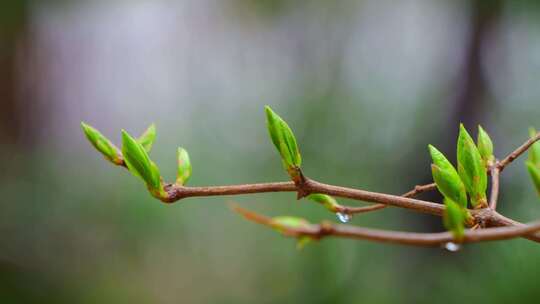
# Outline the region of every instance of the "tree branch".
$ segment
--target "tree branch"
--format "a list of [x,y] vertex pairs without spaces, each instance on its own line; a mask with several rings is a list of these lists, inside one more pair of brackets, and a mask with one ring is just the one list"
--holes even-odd
[[311,193],[321,193],[333,196],[383,204],[404,208],[411,209],[419,212],[441,216],[445,208],[444,205],[426,201],[405,197],[362,190],[326,184],[311,180],[307,180],[304,186]]
[[540,140],[540,132],[537,133],[537,134],[528,140],[522,145],[515,150],[497,164],[498,168],[499,167],[500,171],[503,171],[505,167],[518,157],[529,149],[531,145],[535,143],[536,141]]
[[491,190],[490,197],[489,206],[492,210],[496,210],[497,206],[500,184],[500,171],[501,171],[500,167],[496,164],[492,166],[490,166],[491,180]]
[[[300,193],[304,196],[312,193],[319,193],[339,197],[369,202],[377,204],[363,207],[342,206],[338,212],[350,214],[369,212],[382,209],[388,206],[400,207],[438,216],[443,216],[445,205],[411,198],[420,193],[436,189],[436,184],[418,185],[412,190],[400,196],[332,185],[319,182],[302,176],[301,182],[278,182],[220,186],[191,187],[169,184],[165,185],[166,197],[159,197],[163,202],[170,203],[186,198],[193,197],[235,195],[274,192],[295,192]],[[468,210],[472,216],[474,223],[486,229],[474,230],[466,230],[463,238],[459,242],[473,242],[508,239],[518,237],[523,237],[533,241],[540,242],[540,221],[524,224],[501,215],[495,211],[499,195],[500,181],[500,174],[506,166],[530,148],[531,145],[540,139],[540,133],[538,133],[515,150],[502,160],[489,167],[489,172],[491,176],[491,189],[489,207],[475,210]],[[325,222],[319,224],[310,224],[297,228],[289,228],[280,230],[288,236],[309,236],[317,239],[329,236],[371,240],[382,242],[426,246],[433,246],[455,241],[453,235],[449,232],[433,233],[422,233],[390,231],[357,227],[346,225],[338,225]],[[235,206],[237,211],[250,220],[261,224],[272,225],[272,219]],[[121,157],[116,164],[123,167],[127,166]]]
[[[386,204],[377,203],[369,206],[360,207],[340,206],[343,207],[339,209],[338,212],[346,214],[354,214],[365,213],[382,209],[389,206]],[[404,197],[410,198],[415,196],[423,192],[431,191],[437,188],[434,182],[430,184],[422,185],[416,185],[413,190],[409,191],[401,196]]]
[[[523,224],[514,226],[492,228],[476,230],[467,229],[462,239],[458,240],[449,232],[429,233],[423,233],[392,231],[359,227],[348,225],[333,224],[329,222],[324,222],[320,224],[308,224],[298,227],[291,227],[279,226],[277,229],[286,236],[295,237],[309,236],[315,239],[319,239],[331,236],[374,241],[387,243],[391,243],[420,246],[439,246],[448,242],[465,243],[488,241],[510,239],[526,235],[535,232],[540,231],[540,220],[526,225]],[[254,222],[276,228],[273,222],[272,218],[252,212],[234,205],[233,209],[247,219]]]

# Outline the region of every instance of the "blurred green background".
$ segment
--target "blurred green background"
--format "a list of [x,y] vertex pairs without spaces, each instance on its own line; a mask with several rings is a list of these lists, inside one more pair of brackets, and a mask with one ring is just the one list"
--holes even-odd
[[[458,303],[538,303],[540,296],[540,245],[524,240],[468,245],[455,254],[436,248],[417,248],[329,238],[297,252],[294,241],[263,227],[247,222],[227,208],[227,201],[269,215],[297,215],[313,221],[338,220],[318,205],[304,201],[296,202],[293,194],[264,194],[238,197],[196,198],[165,206],[151,198],[140,181],[104,161],[85,140],[78,123],[85,120],[119,143],[121,127],[138,134],[151,122],[157,123],[158,137],[152,156],[168,180],[174,179],[176,146],[188,149],[195,170],[190,185],[212,185],[287,180],[265,128],[263,107],[266,103],[287,120],[298,137],[306,174],[323,182],[391,193],[404,193],[416,184],[430,182],[428,143],[438,146],[453,159],[458,123],[463,121],[472,132],[480,122],[494,138],[496,155],[500,158],[527,139],[527,127],[540,124],[540,7],[537,1],[375,1],[258,1],[254,0],[148,1],[67,1],[9,0],[0,2],[0,303]],[[502,174],[501,212],[522,221],[540,218],[540,204],[521,161],[516,162]],[[353,218],[354,225],[413,231],[442,231],[441,219],[391,208]],[[436,193],[422,196],[438,202]]]

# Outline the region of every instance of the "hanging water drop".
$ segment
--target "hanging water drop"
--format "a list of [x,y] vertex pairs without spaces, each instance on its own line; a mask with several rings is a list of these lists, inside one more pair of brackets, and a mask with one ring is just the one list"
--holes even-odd
[[344,213],[339,212],[337,213],[336,214],[338,218],[342,223],[346,223],[350,221],[352,217],[351,215]]
[[444,244],[444,249],[445,249],[450,252],[456,252],[460,250],[461,249],[461,245],[451,242],[449,242]]

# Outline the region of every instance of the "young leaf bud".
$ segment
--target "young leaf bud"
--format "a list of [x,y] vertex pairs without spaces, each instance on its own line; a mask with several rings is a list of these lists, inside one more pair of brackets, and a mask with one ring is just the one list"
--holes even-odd
[[156,128],[154,123],[153,122],[137,140],[144,148],[149,153],[151,149],[154,141],[156,137]]
[[538,165],[533,164],[531,161],[526,161],[526,165],[534,185],[539,195],[540,195],[540,164]]
[[97,130],[91,126],[81,121],[81,127],[87,138],[90,142],[99,152],[103,154],[105,158],[113,163],[118,165],[122,164],[122,157],[120,153],[118,148],[114,145],[104,136]]
[[286,233],[288,229],[301,229],[305,228],[306,229],[310,227],[310,223],[304,219],[302,218],[295,217],[289,216],[278,216],[272,218],[270,224],[273,228],[282,233]]
[[274,112],[267,105],[265,109],[267,121],[267,126],[271,139],[281,156],[283,163],[290,175],[292,170],[295,170],[301,166],[301,157],[296,140],[292,131],[285,121]]
[[300,236],[299,238],[298,236],[297,244],[296,246],[297,250],[301,250],[309,243],[313,241],[313,239],[311,237],[307,236]]
[[428,147],[433,161],[432,167],[432,175],[438,189],[444,196],[459,204],[464,209],[467,205],[467,198],[464,184],[463,183],[456,170],[443,154],[433,146],[429,145]]
[[178,167],[177,174],[176,184],[181,185],[185,185],[187,181],[188,181],[190,177],[192,172],[192,168],[189,156],[187,151],[184,149],[180,147],[179,149],[178,147],[177,158],[177,163]]
[[161,179],[159,170],[155,164],[150,159],[146,151],[142,145],[130,135],[126,131],[122,130],[122,150],[126,164],[130,172],[144,180],[148,187],[154,195],[161,190]]
[[[538,166],[540,166],[540,142],[538,141],[531,145],[529,149],[529,161]],[[535,135],[536,137],[537,132],[533,127],[529,128],[529,134],[532,139]]]
[[484,207],[487,203],[486,195],[487,183],[487,175],[486,168],[484,167],[480,153],[473,140],[462,124],[461,123],[457,146],[458,172],[471,199],[471,204],[475,207]]
[[485,167],[487,167],[491,164],[492,164],[494,160],[493,149],[493,144],[491,139],[486,131],[479,125],[478,128],[477,146]]
[[318,203],[322,204],[325,208],[334,213],[339,212],[341,207],[334,198],[328,195],[316,193],[307,196],[307,198]]
[[467,211],[451,200],[445,197],[444,203],[446,207],[445,211],[443,215],[443,223],[445,227],[448,231],[451,231],[455,239],[459,241],[463,239],[465,226],[466,214]]

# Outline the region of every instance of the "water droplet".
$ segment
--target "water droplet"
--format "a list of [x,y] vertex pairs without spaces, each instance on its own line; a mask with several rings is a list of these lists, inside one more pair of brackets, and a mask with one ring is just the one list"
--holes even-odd
[[445,249],[450,252],[456,252],[460,250],[461,249],[461,245],[451,242],[449,242],[444,244],[444,249]]
[[346,223],[350,221],[352,217],[351,215],[345,213],[341,213],[340,212],[336,213],[336,214],[338,218],[342,223]]

